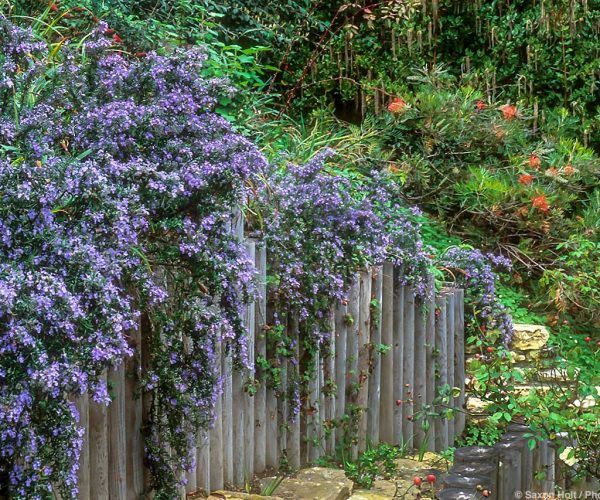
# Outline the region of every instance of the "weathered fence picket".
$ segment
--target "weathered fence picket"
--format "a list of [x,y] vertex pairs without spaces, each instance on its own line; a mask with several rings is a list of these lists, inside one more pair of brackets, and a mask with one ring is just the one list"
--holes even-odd
[[[447,333],[447,301],[446,294],[444,293],[436,298],[436,313],[437,319],[435,331],[435,342],[437,357],[437,362],[438,378],[437,376],[438,387],[443,387],[448,384],[447,369],[447,341],[446,337]],[[448,423],[447,419],[437,417],[434,422],[435,430],[435,448],[440,450],[448,448]],[[441,413],[444,409],[443,404],[438,404],[435,409]]]
[[[414,323],[414,341],[413,350],[414,354],[413,395],[413,413],[421,412],[426,399],[426,384],[427,378],[425,375],[426,371],[426,330],[425,303],[424,298],[420,298],[415,302]],[[413,431],[414,445],[417,449],[426,444],[427,437],[423,426],[424,422],[422,418],[413,420]]]
[[404,408],[405,404],[404,397],[404,371],[403,367],[404,355],[404,287],[400,285],[400,278],[398,270],[394,270],[393,301],[393,343],[392,347],[393,363],[393,399],[395,403],[393,426],[393,445],[404,445]]
[[382,314],[383,288],[383,270],[381,267],[373,268],[371,290],[371,303],[370,332],[369,347],[370,369],[368,380],[368,401],[366,413],[367,419],[367,443],[371,444],[375,443],[379,443],[381,382]]
[[[109,498],[109,467],[108,444],[108,420],[107,422],[108,411],[105,405],[90,401],[89,410],[89,461],[90,483],[90,498]],[[106,384],[106,374],[102,378]]]
[[[335,417],[339,422],[343,418],[346,408],[346,387],[347,373],[346,369],[347,365],[346,356],[347,342],[346,344],[347,332],[347,304],[338,304],[335,309],[335,328],[334,332],[335,342],[335,383],[336,387],[335,404]],[[335,445],[341,445],[343,437],[342,429],[335,429]]]
[[404,385],[402,393],[402,406],[403,412],[402,428],[403,442],[408,448],[412,448],[414,443],[414,428],[413,421],[415,389],[414,386],[414,368],[415,328],[415,296],[414,291],[409,285],[404,288],[403,315],[403,323],[404,327],[403,336],[403,381]]
[[385,263],[382,269],[381,325],[381,344],[389,351],[380,357],[381,372],[380,379],[380,406],[379,435],[381,442],[394,443],[394,413],[395,403],[393,382],[394,378],[394,356],[393,352],[394,340],[393,322],[394,296],[394,281],[393,276],[394,268],[391,263]]
[[359,276],[359,305],[358,328],[358,382],[359,386],[356,400],[359,412],[358,439],[358,452],[361,453],[366,450],[367,436],[367,429],[368,385],[370,359],[369,338],[371,331],[371,273],[362,271]]
[[[257,298],[255,306],[255,320],[254,324],[255,334],[255,359],[266,359],[267,354],[266,349],[266,333],[267,295],[266,272],[266,247],[258,244],[255,248],[255,264],[257,275]],[[264,381],[259,381],[254,398],[254,416],[255,420],[254,439],[254,463],[255,473],[262,473],[266,468],[267,430],[267,391]]]
[[[435,287],[435,281],[433,276],[429,276],[424,307],[426,316],[426,320],[425,328],[426,332],[425,337],[426,359],[425,372],[426,386],[425,403],[430,410],[433,409],[433,403],[436,396],[436,377],[435,379],[436,367],[435,336],[436,320]],[[432,451],[436,451],[435,430],[434,422],[431,418],[426,421],[428,426],[427,433],[427,450]],[[458,359],[459,362],[464,359],[464,352],[463,357]]]
[[[260,242],[242,239],[243,220],[238,217],[232,225],[232,232],[244,246],[257,271],[257,299],[244,312],[249,366],[257,366],[256,375],[234,367],[232,353],[221,345],[215,346],[216,374],[222,381],[220,393],[216,394],[213,426],[199,433],[195,446],[196,467],[186,474],[187,485],[181,489],[182,496],[200,489],[207,491],[220,489],[227,485],[243,486],[253,475],[276,469],[285,461],[293,469],[312,462],[344,445],[354,458],[369,446],[382,442],[438,450],[445,449],[464,428],[464,345],[463,294],[461,290],[446,288],[436,296],[432,277],[428,278],[426,295],[419,298],[411,286],[403,284],[403,271],[389,263],[358,272],[350,287],[346,301],[335,306],[324,320],[331,325],[331,333],[324,335],[321,347],[314,352],[305,352],[301,339],[302,322],[296,312],[287,311],[287,333],[291,340],[292,358],[278,355],[269,341],[274,315],[267,304],[267,250]],[[143,428],[149,409],[149,397],[140,395],[136,385],[149,362],[143,338],[149,322],[142,317],[141,328],[130,336],[136,354],[121,367],[109,370],[107,375],[115,401],[108,407],[91,402],[86,395],[76,400],[86,434],[80,464],[80,498],[138,498],[148,493],[149,475],[143,465]],[[460,396],[450,397],[449,406],[457,408],[454,421],[434,419],[429,428],[414,416],[424,407],[432,405],[438,389],[446,384],[461,388]],[[264,380],[259,361],[273,359],[280,369],[280,386],[274,387]],[[547,461],[549,447],[532,455],[532,467]],[[301,369],[312,373],[306,382],[307,394],[301,394]]]

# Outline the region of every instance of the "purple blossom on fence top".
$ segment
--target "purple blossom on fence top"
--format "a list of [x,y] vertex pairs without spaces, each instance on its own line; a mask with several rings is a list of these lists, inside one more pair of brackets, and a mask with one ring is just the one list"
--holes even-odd
[[[220,390],[215,364],[217,343],[233,353],[237,364],[248,365],[242,313],[252,291],[253,269],[241,245],[234,241],[229,228],[231,214],[244,197],[248,175],[265,169],[265,159],[249,141],[234,132],[228,122],[210,111],[220,97],[233,91],[224,80],[202,78],[201,72],[206,56],[201,49],[178,50],[168,55],[148,54],[147,58],[131,60],[112,50],[113,43],[102,24],[83,49],[87,59],[83,64],[78,53],[68,48],[56,57],[50,73],[46,45],[33,39],[32,33],[0,19],[0,97],[5,101],[0,114],[0,142],[7,146],[0,157],[1,211],[0,220],[0,473],[8,475],[14,495],[37,499],[56,489],[65,497],[76,496],[76,470],[82,437],[67,397],[88,392],[98,402],[109,403],[110,397],[101,376],[107,368],[121,365],[137,346],[130,341],[142,314],[149,325],[150,368],[141,382],[153,399],[152,430],[147,445],[155,487],[169,496],[184,469],[193,465],[188,451],[198,428],[211,421],[215,399]],[[46,81],[29,99],[13,103],[13,92],[28,94],[35,77]]]
[[466,247],[450,247],[441,258],[441,264],[452,271],[458,284],[463,286],[472,299],[476,312],[474,316],[488,330],[500,330],[504,344],[509,344],[513,331],[512,320],[505,308],[499,301],[496,295],[496,284],[497,276],[494,270],[494,266],[507,270],[511,270],[511,263],[505,257],[482,253],[480,250]]

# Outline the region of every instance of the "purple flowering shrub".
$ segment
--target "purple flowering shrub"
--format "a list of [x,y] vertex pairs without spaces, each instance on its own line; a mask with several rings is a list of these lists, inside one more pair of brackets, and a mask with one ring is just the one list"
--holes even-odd
[[67,47],[51,61],[46,46],[34,40],[32,34],[1,20],[0,121],[0,213],[0,475],[9,482],[10,495],[39,499],[57,491],[67,498],[76,495],[77,461],[81,444],[76,411],[69,397],[90,392],[94,400],[107,405],[110,400],[102,375],[108,367],[118,367],[135,348],[130,335],[142,318],[149,365],[141,388],[151,401],[146,440],[147,458],[159,496],[172,499],[182,470],[193,466],[189,451],[197,429],[210,421],[219,383],[214,368],[215,350],[219,344],[232,351],[237,364],[246,365],[241,315],[252,288],[253,266],[231,234],[231,215],[245,192],[244,184],[250,173],[264,169],[265,160],[251,143],[233,132],[228,122],[210,111],[219,96],[232,92],[224,80],[206,80],[199,76],[205,56],[197,49],[130,60],[111,50],[111,40],[98,32],[89,39],[82,52]]
[[[388,182],[378,176],[356,182],[334,172],[331,167],[337,160],[333,151],[324,149],[304,165],[288,164],[284,166],[270,165],[264,176],[255,178],[255,197],[250,204],[250,227],[265,239],[268,248],[269,280],[269,297],[276,314],[273,327],[268,335],[270,358],[264,365],[270,365],[271,370],[266,370],[268,382],[277,386],[279,361],[285,357],[300,365],[300,378],[285,397],[290,397],[293,414],[298,413],[306,382],[310,379],[313,356],[318,349],[324,357],[328,355],[331,315],[335,302],[346,300],[349,287],[359,270],[391,260],[404,267],[407,281],[424,290],[424,277],[431,260],[424,253],[417,223],[412,220],[412,212],[402,207]],[[296,341],[288,327],[296,319],[299,327],[300,359],[293,359]]]
[[513,329],[511,316],[501,303],[496,293],[497,275],[494,268],[510,271],[511,263],[507,258],[484,253],[471,247],[449,247],[439,258],[439,266],[450,274],[455,282],[465,289],[467,303],[471,310],[469,315],[474,323],[475,336],[487,342],[500,340],[505,344],[509,344]]

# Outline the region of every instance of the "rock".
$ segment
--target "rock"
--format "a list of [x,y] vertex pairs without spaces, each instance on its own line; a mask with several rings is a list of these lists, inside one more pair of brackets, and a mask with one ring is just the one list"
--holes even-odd
[[[274,500],[284,500],[278,496],[263,496],[256,494],[250,494],[243,492],[239,492],[222,490],[218,490],[211,493],[207,500]],[[205,498],[203,497],[197,497],[200,498]]]
[[431,468],[440,469],[446,471],[448,470],[449,463],[448,460],[441,455],[433,452],[428,451],[423,454],[422,460],[419,460],[419,454],[417,453],[407,456],[410,460],[416,461],[421,467],[421,469],[426,469]]
[[540,350],[545,346],[549,338],[549,333],[545,326],[539,325],[515,324],[511,344],[512,349],[523,351]]
[[[353,494],[350,498],[350,500],[381,500],[393,498],[396,492],[396,482],[389,480],[376,480],[372,488],[370,489],[361,489],[355,490]],[[404,483],[403,481],[398,481],[398,483]],[[400,484],[399,485],[398,491],[400,491]]]
[[433,498],[433,493],[429,485],[425,481],[421,490],[414,486],[412,478],[409,480],[402,480],[390,481],[384,480],[376,481],[372,489],[369,490],[363,489],[356,490],[349,500],[389,500],[395,498],[407,500],[429,498]]
[[318,467],[315,467],[299,471],[294,478],[285,478],[275,492],[280,497],[287,500],[345,500],[352,494],[353,486],[353,482],[346,477],[344,471],[340,470]]
[[479,398],[471,396],[468,396],[466,400],[466,409],[469,414],[476,415],[486,414],[486,409],[489,403],[485,402]]

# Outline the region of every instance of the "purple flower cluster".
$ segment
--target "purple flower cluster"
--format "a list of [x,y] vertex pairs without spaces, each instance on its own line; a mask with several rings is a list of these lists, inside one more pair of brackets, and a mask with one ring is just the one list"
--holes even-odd
[[155,487],[167,495],[174,491],[182,470],[192,465],[188,453],[198,427],[210,421],[219,383],[215,369],[215,351],[219,345],[231,350],[239,364],[247,364],[242,315],[252,287],[253,266],[231,234],[232,214],[245,193],[245,181],[251,173],[265,169],[265,160],[252,144],[232,130],[228,122],[210,111],[220,97],[232,93],[226,82],[200,77],[206,55],[196,49],[130,60],[112,50],[101,26],[83,52],[65,48],[59,62],[45,60],[46,48],[29,33],[0,19],[0,72],[2,108],[0,115],[0,197],[0,476],[8,477],[11,495],[38,499],[58,490],[64,497],[76,496],[77,461],[82,438],[68,397],[85,393],[106,404],[110,401],[106,386],[100,383],[102,373],[131,355],[130,333],[142,319],[151,362],[141,387],[153,399],[150,430],[147,437],[148,461],[154,473]]
[[[331,326],[330,316],[335,302],[346,300],[349,287],[359,270],[390,260],[404,267],[406,279],[424,294],[425,286],[425,273],[431,261],[425,254],[414,212],[401,206],[399,197],[391,189],[392,184],[376,175],[358,183],[333,172],[328,165],[335,160],[335,152],[325,149],[304,165],[289,164],[282,167],[270,165],[265,175],[255,179],[257,196],[253,201],[250,212],[258,215],[249,222],[264,237],[268,248],[271,304],[277,312],[273,332],[284,332],[272,336],[270,349],[271,357],[270,362],[277,368],[280,356],[291,358],[293,363],[300,363],[301,380],[308,380],[312,357],[318,349],[326,357]],[[292,414],[297,414],[303,389],[297,380],[288,393]],[[297,360],[293,357],[295,341],[288,327],[291,320],[298,321],[301,360]]]
[[468,247],[451,247],[440,257],[440,265],[452,273],[455,280],[459,285],[464,287],[468,296],[468,302],[473,310],[473,317],[479,327],[479,334],[484,337],[489,337],[492,331],[498,331],[505,344],[509,343],[512,336],[513,328],[511,317],[496,296],[496,285],[497,275],[493,268],[500,268],[508,271],[512,267],[510,262],[506,257],[489,254],[485,254],[479,250]]

